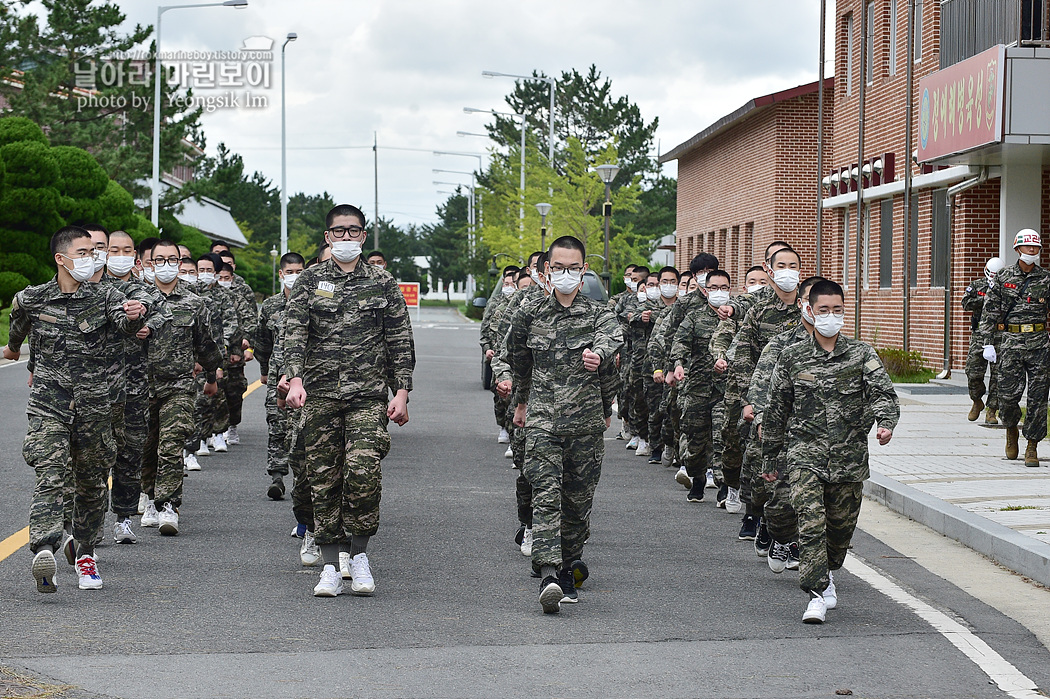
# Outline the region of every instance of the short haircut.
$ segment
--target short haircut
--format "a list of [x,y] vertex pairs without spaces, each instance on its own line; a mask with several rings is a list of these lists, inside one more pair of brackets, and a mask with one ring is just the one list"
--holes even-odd
[[362,227],[365,225],[365,217],[362,211],[357,207],[347,204],[339,204],[332,208],[326,216],[325,222],[326,230],[330,229],[335,218],[341,216],[351,216],[355,217],[359,220]]
[[709,283],[713,277],[721,277],[726,279],[727,286],[732,284],[730,275],[726,270],[717,269],[710,272],[707,276],[707,282]]
[[178,245],[174,242],[170,240],[166,239],[156,239],[155,237],[155,241],[149,249],[150,251],[151,257],[155,254],[155,250],[162,247],[173,247],[178,252]]
[[632,273],[633,274],[642,273],[646,278],[652,272],[647,266],[643,265],[636,265]]
[[632,264],[628,264],[625,268],[625,274],[630,274],[634,269],[636,265]]
[[522,268],[517,274],[515,280],[517,282],[519,282],[526,278],[531,279],[531,274],[527,268]]
[[836,282],[827,279],[823,279],[813,284],[810,289],[809,296],[809,302],[811,306],[815,306],[815,299],[822,296],[838,296],[844,300],[844,293],[842,287]]
[[695,276],[691,271],[687,270],[681,273],[679,281],[687,280],[692,278]]
[[690,270],[694,275],[703,270],[715,270],[719,268],[719,262],[716,256],[709,253],[700,253],[694,257],[689,266]]
[[217,269],[217,273],[227,271],[231,273],[231,276],[234,272],[234,268],[229,264],[224,261]]
[[655,271],[650,271],[648,275],[647,274],[647,279],[650,278],[655,278],[655,279],[659,280],[659,273]]
[[53,234],[50,241],[50,247],[52,254],[63,253],[68,250],[73,241],[85,237],[90,238],[90,233],[84,228],[77,226],[64,226]]
[[801,256],[797,251],[789,247],[785,247],[787,248],[782,248],[774,252],[772,256],[769,259],[769,265],[771,266],[775,263],[776,259],[779,255],[789,253],[795,255],[801,265]]
[[208,261],[212,264],[217,274],[223,264],[224,264],[220,256],[214,253],[207,253],[200,256],[197,260],[198,264],[202,261]]
[[228,250],[230,246],[225,242],[217,240],[213,240],[211,244],[209,250],[210,252],[214,252],[217,247],[222,247]]
[[548,248],[548,261],[550,257],[550,250],[557,248],[569,250],[574,250],[580,253],[582,261],[586,261],[586,248],[584,243],[574,236],[566,235],[555,239]]
[[124,237],[129,239],[133,241],[132,235],[123,230],[114,230],[109,235],[110,239],[117,237]]
[[517,265],[509,265],[504,267],[502,272],[502,276],[505,277],[509,275],[517,274],[520,269]]
[[806,293],[810,286],[824,279],[823,277],[817,276],[811,276],[802,281],[799,285],[798,290],[799,297],[806,296]]
[[746,276],[754,272],[760,272],[764,273],[765,269],[760,265],[754,265],[746,270],[745,275]]
[[187,257],[183,256],[185,257],[180,258],[180,264],[195,264],[195,262],[192,257]]
[[153,248],[161,239],[157,237],[147,237],[139,243],[136,250],[139,257],[141,258],[146,251],[152,251]]
[[368,253],[365,259],[367,260],[377,256],[387,263],[387,259],[384,254],[381,250],[376,249]]
[[287,252],[280,259],[280,268],[282,269],[289,265],[294,264],[305,265],[305,260],[301,254],[294,252]]
[[101,232],[106,236],[107,242],[110,236],[110,232],[104,227],[99,224],[95,223],[87,223],[80,226],[89,232]]
[[549,257],[547,252],[541,252],[536,262],[536,267],[539,272],[542,272],[544,267],[547,262]]
[[307,262],[305,266],[307,269],[316,265],[319,264],[319,259],[318,257],[314,257],[307,261]]
[[540,251],[536,251],[531,253],[528,257],[528,266],[532,267],[536,265],[539,258],[543,253]]
[[665,274],[673,274],[677,282],[681,280],[681,275],[676,267],[670,266],[664,266],[659,270],[658,275],[662,277]]
[[218,253],[221,258],[228,258],[236,263],[236,260],[233,253],[228,250],[224,250]]
[[785,241],[781,240],[774,240],[766,246],[764,256],[764,260],[769,260],[770,254],[770,250],[775,247],[780,247],[791,248],[791,245]]

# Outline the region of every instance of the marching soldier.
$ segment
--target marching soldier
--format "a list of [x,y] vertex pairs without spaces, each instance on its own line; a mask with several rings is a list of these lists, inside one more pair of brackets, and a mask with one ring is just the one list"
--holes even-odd
[[[1000,257],[993,257],[986,263],[983,276],[973,281],[966,289],[961,302],[963,309],[971,313],[971,335],[965,368],[970,398],[974,402],[966,419],[972,422],[978,419],[982,410],[987,406],[985,424],[997,424],[996,413],[998,409],[997,390],[997,369],[994,363],[990,364],[983,356],[983,348],[980,340],[979,327],[985,300],[988,289],[995,284],[995,275],[1005,267],[1005,263]],[[986,393],[985,374],[991,368],[987,391],[987,404],[983,399]],[[998,345],[998,336],[996,336],[993,345]]]

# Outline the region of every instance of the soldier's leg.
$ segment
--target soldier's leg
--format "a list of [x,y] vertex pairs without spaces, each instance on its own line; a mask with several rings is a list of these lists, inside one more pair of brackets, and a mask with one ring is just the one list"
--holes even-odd
[[989,363],[989,373],[988,390],[986,403],[986,407],[994,413],[999,410],[998,387],[998,383],[999,363]]
[[599,480],[604,452],[604,439],[602,433],[567,437],[563,459],[561,539],[562,569],[568,568],[572,562],[582,558],[584,545],[589,535],[589,525],[594,493]]
[[1009,428],[1016,427],[1020,421],[1021,413],[1019,402],[1025,387],[1026,376],[1022,352],[1018,350],[1004,349],[998,359],[998,397],[1000,418],[1003,425]]
[[276,387],[267,387],[265,406],[268,431],[267,450],[267,472],[271,479],[275,480],[288,475],[289,471],[289,452],[288,448],[289,426],[287,410],[278,408]]
[[352,539],[352,556],[365,551],[358,541],[359,537],[371,537],[378,531],[382,488],[380,463],[389,451],[391,442],[387,427],[388,421],[385,402],[378,401],[373,404],[349,410],[346,415],[345,430],[345,463],[343,479],[342,508],[342,518],[346,540]]
[[214,397],[204,395],[203,390],[205,379],[203,372],[195,378],[194,387],[190,392],[193,396],[194,404],[191,434],[188,438],[186,451],[196,451],[201,441],[205,441],[212,435],[212,425],[214,418]]
[[533,487],[533,539],[532,560],[534,568],[560,567],[562,563],[561,537],[562,523],[562,462],[563,440],[542,430],[531,428],[526,433],[526,454],[523,474]]
[[982,401],[986,392],[985,377],[988,363],[983,356],[983,345],[971,339],[965,364],[965,368],[969,397],[974,402]]
[[143,449],[142,466],[140,485],[142,492],[146,493],[149,500],[154,500],[155,484],[158,462],[159,436],[159,408],[160,402],[155,395],[151,392],[149,399],[149,415],[147,423],[147,435]]
[[655,456],[662,450],[662,443],[663,423],[666,418],[663,406],[663,396],[662,383],[658,384],[649,376],[643,376],[648,410],[648,423],[647,430],[650,440],[650,448]]
[[806,593],[813,591],[821,593],[827,588],[829,582],[828,554],[825,506],[825,485],[816,474],[807,469],[794,469],[789,476],[793,504],[797,514],[799,537],[800,561],[800,586]]
[[[528,528],[532,528],[532,487],[522,472],[525,459],[525,428],[514,427],[511,433],[511,447],[514,468],[518,470],[515,487],[516,508],[519,522]],[[512,417],[513,411],[508,401],[508,424],[512,424]]]
[[630,419],[633,434],[649,442],[648,418],[649,412],[644,387],[641,376],[633,370],[630,375],[631,410]]
[[288,463],[293,477],[292,500],[293,514],[297,523],[305,525],[308,531],[313,532],[314,528],[315,517],[311,485],[305,462],[305,445],[302,428],[303,420],[302,410],[292,410],[286,418],[289,426],[288,441],[289,450]]
[[761,441],[755,430],[749,441],[747,451],[747,460],[749,464],[751,487],[751,500],[752,514],[759,517],[763,516],[765,506],[771,495],[774,485],[762,478],[761,471],[762,450]]
[[241,424],[242,416],[243,396],[247,389],[247,380],[245,376],[243,364],[230,368],[229,373],[226,377],[225,396],[229,411],[229,425],[234,426]]
[[116,457],[111,418],[79,423],[73,425],[70,454],[75,491],[72,524],[72,534],[77,543],[77,555],[91,554],[104,521],[107,502],[107,478],[113,466]]
[[1047,436],[1047,402],[1050,391],[1050,350],[1030,350],[1024,353],[1024,369],[1027,375],[1027,410],[1022,433],[1027,440],[1038,442]]
[[[740,400],[733,400],[731,404],[727,399],[724,411],[724,419],[720,427],[722,438],[721,469],[724,483],[731,488],[739,489],[740,485],[743,456],[739,427],[742,405]],[[717,429],[720,423],[715,422]],[[716,446],[716,454],[718,450]]]
[[863,498],[863,482],[845,483],[825,484],[825,501],[827,554],[828,570],[835,571],[842,567],[857,524]]
[[325,565],[332,565],[339,569],[338,550],[345,538],[342,517],[343,483],[343,465],[346,443],[344,436],[344,413],[338,402],[312,396],[303,407],[303,433],[305,453],[305,468],[310,484],[314,509],[314,525],[315,539],[321,549]]
[[30,510],[30,548],[33,554],[47,548],[57,553],[62,542],[65,516],[65,484],[70,472],[72,428],[55,419],[30,416],[28,429],[23,444],[23,456],[26,462],[35,472],[35,483]]
[[113,471],[112,502],[112,509],[119,521],[136,515],[141,485],[143,457],[148,429],[149,399],[147,394],[128,392],[123,412],[123,445],[118,444],[118,451]]
[[684,450],[683,461],[686,471],[692,480],[692,485],[688,498],[692,501],[702,501],[706,480],[706,472],[711,463],[713,444],[712,405],[709,397],[688,399],[683,407],[682,425]]
[[791,487],[787,480],[786,475],[782,473],[774,484],[768,500],[763,508],[763,514],[768,531],[773,540],[782,544],[787,544],[798,540],[798,519],[791,500]]
[[681,395],[677,386],[671,387],[668,398],[672,437],[672,447],[674,459],[682,462],[681,446],[682,440],[682,428],[681,424],[682,412],[682,406]]
[[209,435],[214,434],[222,434],[230,427],[230,408],[226,398],[226,393],[229,380],[225,375],[224,370],[224,378],[220,380],[217,393],[211,400],[212,407],[211,418],[211,425],[208,431]]
[[154,486],[154,497],[155,507],[160,511],[169,501],[176,510],[181,506],[183,493],[183,451],[193,427],[193,413],[195,397],[189,392],[178,390],[167,390],[158,395],[158,450],[156,480]]
[[723,452],[725,447],[723,436],[723,430],[719,427],[724,423],[726,411],[726,401],[722,400],[713,407],[712,414],[712,467],[713,477],[716,485],[719,489],[725,483],[723,473],[724,465],[723,460],[724,456]]

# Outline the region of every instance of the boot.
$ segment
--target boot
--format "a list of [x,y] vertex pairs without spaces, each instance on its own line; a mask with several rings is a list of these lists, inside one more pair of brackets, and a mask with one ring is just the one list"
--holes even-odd
[[974,400],[971,408],[967,416],[968,421],[972,422],[977,420],[985,406],[985,405],[982,399],[979,398]]
[[1028,442],[1025,454],[1025,467],[1038,467],[1040,466],[1037,450],[1038,441],[1028,440]]
[[997,415],[997,411],[989,407],[985,412],[985,425],[998,425]]
[[1017,459],[1018,453],[1018,445],[1019,431],[1017,427],[1008,427],[1007,430],[1006,457],[1011,460]]

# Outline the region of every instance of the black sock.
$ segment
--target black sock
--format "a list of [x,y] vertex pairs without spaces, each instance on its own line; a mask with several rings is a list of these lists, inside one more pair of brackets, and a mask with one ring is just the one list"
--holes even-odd
[[79,559],[81,556],[87,555],[94,556],[94,545],[89,545],[78,543],[76,546],[75,558]]
[[558,574],[557,566],[551,565],[542,565],[541,568],[541,578],[545,579],[548,577],[552,577],[557,578]]
[[338,569],[339,567],[339,544],[323,544],[318,546],[321,551],[324,563],[324,565],[331,565]]
[[352,558],[359,554],[366,552],[367,546],[371,536],[361,535],[353,535],[351,539],[350,554]]

